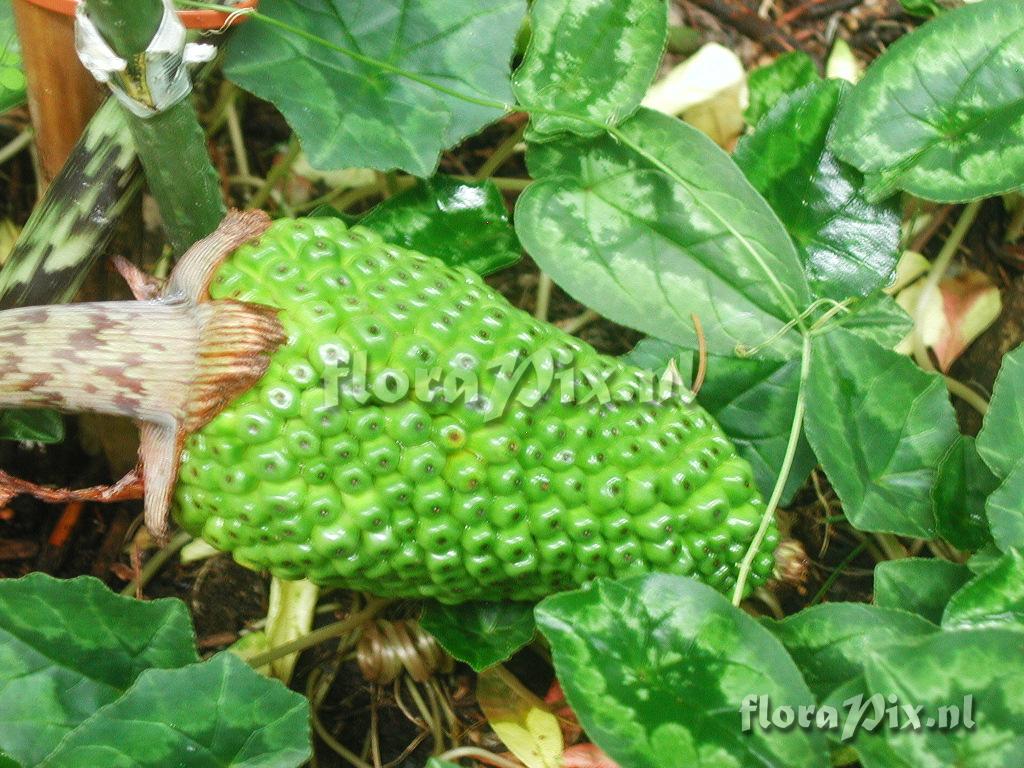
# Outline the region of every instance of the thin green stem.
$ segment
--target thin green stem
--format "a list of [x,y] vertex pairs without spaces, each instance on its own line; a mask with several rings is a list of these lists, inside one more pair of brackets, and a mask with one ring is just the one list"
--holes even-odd
[[266,178],[262,187],[253,195],[248,204],[249,209],[257,209],[262,207],[271,196],[276,186],[287,176],[302,150],[296,135],[293,134],[290,139],[288,148],[284,156],[271,169]]
[[375,616],[388,605],[391,601],[381,599],[372,601],[362,610],[349,616],[344,619],[321,628],[288,642],[272,648],[265,652],[254,656],[246,660],[251,667],[257,669],[279,659],[314,646],[331,639],[345,635]]
[[779,504],[790,474],[801,435],[806,407],[806,391],[810,373],[811,353],[811,335],[805,331],[802,336],[801,365],[796,405],[786,450],[780,472],[758,529],[741,563],[732,600],[733,604],[738,606],[742,601],[746,584],[755,558],[759,552]]
[[845,569],[867,546],[866,542],[862,541],[859,545],[852,550],[836,567],[829,575],[818,591],[810,601],[809,606],[817,604],[828,592]]
[[1008,242],[1016,242],[1024,232],[1024,197],[1018,201],[1017,207],[1006,230],[1005,239]]
[[168,561],[192,540],[192,536],[186,532],[182,531],[172,538],[170,542],[155,553],[143,566],[137,578],[129,582],[121,591],[122,595],[131,596],[136,594],[137,590],[144,588]]
[[517,146],[523,139],[526,128],[525,122],[501,143],[481,166],[475,177],[476,181],[481,181],[494,175],[514,154]]
[[977,411],[983,418],[987,413],[990,405],[988,400],[969,386],[949,376],[943,376],[948,389],[951,393],[961,399]]
[[30,146],[35,132],[30,128],[26,128],[14,139],[0,149],[0,165],[5,163],[25,149]]
[[915,358],[920,366],[926,370],[935,370],[929,356],[922,336],[930,300],[946,273],[953,258],[979,213],[983,200],[978,200],[967,205],[962,212],[953,230],[940,251],[929,272],[919,296],[914,316],[913,346]]

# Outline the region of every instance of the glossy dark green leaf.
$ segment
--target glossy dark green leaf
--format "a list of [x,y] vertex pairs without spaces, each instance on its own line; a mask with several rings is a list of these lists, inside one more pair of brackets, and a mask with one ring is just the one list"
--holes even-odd
[[528,136],[536,138],[564,132],[593,136],[603,132],[602,124],[617,124],[631,115],[639,106],[657,70],[665,45],[667,30],[667,5],[665,0],[607,0],[600,2],[585,0],[535,0],[531,6],[531,40],[524,59],[514,78],[515,95],[521,104],[543,110],[532,114]]
[[[575,298],[614,321],[688,348],[697,348],[691,313],[699,315],[711,353],[732,354],[737,344],[754,346],[774,335],[809,303],[810,296],[796,251],[779,220],[730,159],[702,133],[674,118],[643,109],[620,127],[621,137],[604,136],[591,140],[572,138],[530,147],[527,159],[531,174],[538,180],[521,195],[516,208],[516,229],[525,248],[549,275]],[[763,354],[787,360],[799,349],[799,337],[793,332],[785,334]]]
[[872,196],[882,199],[899,188],[925,199],[952,202],[983,198],[1019,188],[1024,175],[1024,93],[1020,80],[1020,64],[1024,54],[1024,4],[1016,0],[987,0],[945,13],[900,39],[873,63],[841,108],[830,144],[835,154],[867,175]]
[[1024,548],[1024,460],[1022,460],[1010,473],[998,488],[989,497],[985,508],[993,539],[1000,550],[1006,551],[1012,548]]
[[82,723],[40,764],[40,768],[80,768],[87,765],[108,768],[135,768],[139,766],[173,766],[181,768],[298,768],[311,757],[307,700],[278,681],[261,676],[232,654],[223,652],[207,662],[170,670],[152,669],[142,673],[132,687],[116,701],[100,709]]
[[978,576],[952,596],[942,617],[943,627],[954,629],[998,626],[1024,630],[1024,555],[1015,550],[1006,554],[990,569]]
[[[262,0],[259,11],[279,24],[260,22],[242,24],[228,42],[224,73],[238,85],[275,104],[296,131],[311,163],[322,171],[347,167],[399,168],[419,176],[429,176],[437,166],[439,153],[499,117],[503,111],[451,95],[452,91],[480,101],[511,102],[509,63],[516,34],[525,12],[523,0],[379,0],[373,3],[349,3],[332,0]],[[338,46],[356,54],[347,56]],[[313,37],[328,41],[331,48]]]
[[980,455],[999,478],[1006,478],[1024,455],[1024,345],[1018,347],[1003,358],[994,386],[989,409],[985,416],[982,430],[977,437],[977,448]]
[[931,491],[936,479],[936,468],[959,434],[954,412],[941,376],[924,372],[908,358],[883,348],[840,327],[814,339],[807,403],[806,434],[815,453],[843,503],[845,514],[858,529],[929,538],[936,536]]
[[936,624],[940,622],[947,603],[952,595],[973,577],[967,566],[936,558],[906,558],[878,563],[874,572],[874,600],[879,607],[908,611]]
[[[785,455],[794,416],[799,386],[800,360],[792,360],[785,362],[744,358],[709,356],[707,376],[698,396],[698,401],[716,420],[736,445],[741,455],[751,464],[758,487],[767,498],[774,487]],[[787,503],[806,480],[816,461],[807,441],[801,437],[783,496],[783,503]]]
[[821,79],[814,61],[803,51],[792,51],[777,58],[771,63],[753,70],[748,76],[749,104],[745,112],[745,116],[749,125],[758,125],[760,121],[775,105],[784,96]]
[[419,182],[415,187],[386,200],[371,211],[360,223],[376,231],[388,241],[441,259],[451,266],[463,266],[485,275],[508,266],[520,260],[521,250],[501,193],[490,181],[478,183],[463,182],[448,176],[439,175]]
[[502,603],[478,602],[455,605],[427,602],[420,620],[422,628],[431,633],[448,653],[479,671],[504,661],[533,639],[535,628],[532,604],[508,602]]
[[184,604],[176,600],[138,601],[112,593],[99,580],[86,576],[64,582],[37,572],[20,579],[0,580],[0,749],[18,760],[35,766],[64,736],[101,707],[122,696],[144,669],[177,667],[197,661],[190,618]]
[[65,433],[63,419],[58,412],[47,410],[35,410],[13,409],[0,412],[0,440],[29,441],[44,443],[57,443],[63,441]]
[[905,311],[889,296],[882,292],[878,292],[859,301],[851,303],[850,310],[837,316],[834,321],[838,325],[887,349],[895,348],[913,328],[913,321]]
[[20,44],[15,27],[11,0],[0,0],[0,114],[26,102],[26,80],[23,69]]
[[[1024,664],[1016,663],[1024,650],[1024,634],[1000,628],[941,632],[904,644],[865,650],[865,669],[868,692],[887,701],[891,696],[902,705],[920,707],[925,719],[922,729],[891,729],[883,727],[873,734],[862,733],[854,742],[865,768],[949,768],[954,765],[975,768],[1006,768],[1024,764],[1024,702],[1019,693],[1024,685]],[[953,721],[951,707],[957,707],[957,727],[936,727],[944,714],[947,725]],[[965,715],[970,715],[973,725],[965,725]],[[934,722],[927,728],[929,716]]]
[[551,645],[556,671],[568,701],[590,738],[620,765],[632,768],[664,768],[670,765],[770,765],[815,766],[827,764],[821,733],[796,730],[741,730],[740,707],[751,694],[768,695],[773,704],[810,705],[811,694],[785,649],[764,628],[709,587],[682,577],[655,574],[618,581],[597,580],[589,589],[550,596],[536,608],[538,625]]
[[859,603],[827,603],[805,609],[781,621],[766,620],[765,625],[783,644],[803,674],[805,679],[819,701],[824,701],[836,690],[862,675],[866,649],[885,646],[892,642],[931,634],[938,631],[937,626],[912,613]]
[[812,84],[782,98],[758,124],[757,130],[741,139],[733,155],[738,165],[779,216],[797,246],[813,295],[837,300],[870,295],[890,282],[899,255],[901,210],[897,199],[882,203],[870,203],[863,194],[863,176],[855,169],[839,162],[826,145],[835,114],[848,84],[842,81],[832,80]]
[[937,481],[932,493],[938,533],[957,548],[967,551],[974,551],[992,541],[986,510],[986,501],[992,492],[999,486],[999,482],[979,456],[974,438],[961,435],[942,459],[938,469]]
[[23,768],[22,764],[16,761],[8,756],[4,754],[0,753],[0,768]]
[[841,328],[814,339],[807,399],[807,436],[816,455],[843,503],[843,508],[851,522],[862,530],[880,530],[929,540],[935,536],[935,516],[932,510],[931,492],[938,464],[959,433],[942,377],[924,372],[909,359]]

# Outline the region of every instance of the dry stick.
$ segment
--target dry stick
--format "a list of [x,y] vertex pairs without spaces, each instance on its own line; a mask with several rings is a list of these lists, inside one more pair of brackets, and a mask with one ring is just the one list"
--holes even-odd
[[523,768],[520,763],[511,761],[496,754],[480,748],[472,747],[460,747],[449,751],[439,756],[439,759],[445,761],[453,761],[462,758],[471,758],[495,767],[496,768]]
[[690,0],[690,2],[710,13],[745,36],[764,45],[773,52],[782,53],[800,49],[800,45],[791,36],[777,28],[774,23],[762,19],[751,9],[736,0]]
[[954,207],[953,205],[945,205],[935,211],[926,227],[914,240],[909,246],[909,250],[917,252],[922,252],[927,245],[942,226],[948,218]]
[[780,16],[777,22],[780,26],[787,26],[805,15],[812,19],[829,15],[833,13],[848,10],[863,0],[809,0],[801,5],[796,7]]

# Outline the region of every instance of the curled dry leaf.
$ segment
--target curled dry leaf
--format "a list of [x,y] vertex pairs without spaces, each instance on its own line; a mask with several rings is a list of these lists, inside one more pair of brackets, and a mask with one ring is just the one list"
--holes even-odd
[[747,104],[746,74],[741,62],[735,53],[715,43],[709,43],[669,72],[666,76],[651,87],[642,105],[670,115],[677,115],[709,136],[722,147],[730,148],[745,127],[743,112]]
[[[900,292],[895,299],[921,325],[919,331],[926,346],[933,350],[940,369],[945,373],[973,341],[993,324],[1002,308],[1000,291],[983,272],[970,270],[942,280],[937,293],[930,297],[921,316],[916,317],[924,281],[917,281]],[[898,351],[908,353],[913,350],[913,339],[909,336],[897,346]]]

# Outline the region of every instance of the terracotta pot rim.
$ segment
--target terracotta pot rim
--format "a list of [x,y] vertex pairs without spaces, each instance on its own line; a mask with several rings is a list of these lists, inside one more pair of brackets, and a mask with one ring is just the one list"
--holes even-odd
[[[223,12],[202,9],[180,10],[179,15],[186,28],[196,30],[216,30],[223,27],[231,12],[230,10]],[[62,15],[74,16],[78,0],[25,0],[30,3]],[[249,8],[254,8],[259,5],[259,0],[241,0],[233,8],[233,10]],[[246,15],[242,14],[231,20],[231,27],[246,20]]]

